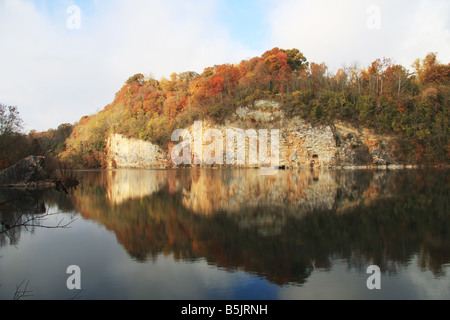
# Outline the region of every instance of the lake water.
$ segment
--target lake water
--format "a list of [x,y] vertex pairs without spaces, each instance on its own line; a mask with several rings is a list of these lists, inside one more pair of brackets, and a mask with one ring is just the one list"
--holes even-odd
[[[371,299],[450,299],[450,222],[449,197],[450,175],[448,170],[335,170],[286,170],[272,176],[262,176],[258,170],[186,170],[121,170],[76,172],[82,184],[68,194],[54,190],[31,192],[26,195],[10,190],[0,190],[1,215],[2,230],[20,217],[36,217],[41,213],[51,213],[39,226],[13,229],[0,235],[0,299],[13,299],[19,288],[29,291],[22,299],[117,299],[224,300]],[[80,267],[81,290],[69,290],[67,286],[67,268],[73,265]],[[372,275],[366,271],[371,264],[380,267],[380,289],[368,290],[367,281]],[[51,228],[59,224],[71,223],[67,227]]]

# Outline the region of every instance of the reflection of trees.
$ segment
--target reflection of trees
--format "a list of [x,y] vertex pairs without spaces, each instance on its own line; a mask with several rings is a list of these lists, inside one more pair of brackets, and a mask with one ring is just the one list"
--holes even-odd
[[[62,196],[62,193],[55,190],[47,189],[34,190],[26,189],[2,189],[0,193],[0,246],[4,246],[8,244],[14,245],[18,243],[22,232],[32,232],[36,227],[40,228],[53,229],[65,228],[69,226],[71,222],[58,221],[58,223],[50,225],[44,222],[49,218],[56,215],[56,213],[48,213],[48,207],[57,200],[61,210],[70,199],[66,195]],[[74,208],[71,204],[67,207]]]
[[[188,170],[186,175],[180,176],[173,170],[160,189],[147,196],[123,201],[119,204],[110,201],[106,195],[110,180],[106,179],[100,183],[85,183],[75,193],[75,206],[85,217],[98,221],[114,232],[118,240],[133,258],[140,260],[152,259],[160,254],[173,254],[176,259],[190,260],[204,258],[210,263],[231,270],[240,269],[263,276],[276,283],[304,283],[314,268],[330,268],[334,258],[345,259],[351,268],[359,269],[370,263],[379,265],[383,271],[392,273],[405,266],[417,255],[421,268],[430,270],[437,276],[442,275],[442,266],[450,261],[450,216],[448,210],[448,172],[417,172],[413,171],[385,172],[378,174],[368,171],[341,171],[330,176],[319,175],[319,180],[332,179],[321,187],[317,187],[317,177],[303,176],[307,180],[295,182],[295,173],[290,172],[270,183],[286,188],[276,193],[290,195],[279,199],[279,206],[274,201],[274,196],[266,193],[259,179],[237,179],[241,185],[251,180],[254,185],[240,186],[245,192],[243,196],[263,194],[264,201],[255,202],[250,200],[228,210],[226,205],[216,206],[219,202],[224,204],[224,194],[217,195],[216,186],[222,184],[223,189],[229,189],[236,181],[235,177]],[[214,202],[200,207],[216,210],[207,215],[199,214],[188,205],[185,197],[198,199],[210,194],[211,198],[202,200]],[[198,182],[209,183],[210,190],[202,195],[200,188],[192,187]],[[329,209],[323,205],[323,199],[331,196],[320,192],[331,192],[333,201]],[[239,197],[238,193],[229,192],[231,200],[236,201]],[[176,188],[173,181],[183,181]],[[299,191],[301,186],[301,192],[292,197],[293,191]],[[201,192],[194,196],[188,192]]]
[[14,244],[18,243],[23,226],[27,226],[31,228],[40,223],[40,216],[46,212],[46,208],[44,203],[41,198],[42,194],[41,192],[37,191],[14,189],[2,189],[0,193],[0,246],[3,246],[9,243]]
[[[33,232],[34,228],[58,229],[68,227],[73,221],[63,223],[63,220],[59,220],[57,224],[46,224],[45,221],[50,217],[56,215],[47,211],[46,199],[52,199],[58,192],[56,190],[44,189],[30,189],[0,188],[0,247],[8,245],[14,245],[18,244],[22,231]],[[29,285],[29,281],[25,280],[16,286],[16,290],[13,296],[13,300],[18,300],[32,296],[32,291],[28,289]]]

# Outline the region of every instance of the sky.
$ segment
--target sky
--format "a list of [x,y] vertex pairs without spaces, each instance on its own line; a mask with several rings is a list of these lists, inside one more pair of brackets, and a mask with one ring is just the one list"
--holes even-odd
[[450,63],[450,0],[229,0],[0,0],[0,104],[17,106],[24,123],[24,132],[31,130],[45,131],[65,123],[76,123],[82,116],[95,114],[113,101],[115,95],[130,76],[139,73],[158,79],[186,71],[202,72],[204,68],[225,63],[236,63],[258,56],[275,47],[300,50],[310,62],[325,63],[332,74],[338,69],[356,64],[364,68],[376,59],[385,57],[408,68],[418,58],[424,59],[428,52],[435,52],[442,63]]

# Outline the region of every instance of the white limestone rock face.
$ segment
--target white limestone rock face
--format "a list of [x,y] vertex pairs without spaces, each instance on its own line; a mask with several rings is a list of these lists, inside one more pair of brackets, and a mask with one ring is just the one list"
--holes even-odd
[[159,167],[163,167],[166,160],[166,156],[164,151],[160,147],[149,142],[136,139],[129,139],[119,134],[113,134],[108,139],[107,145],[109,156],[110,167],[117,168],[136,168]]
[[284,113],[280,110],[281,106],[281,103],[272,101],[260,100],[251,105],[244,107],[239,107],[236,111],[237,119],[245,121],[251,121],[261,123],[267,123],[275,121],[284,118]]
[[[230,130],[243,130],[254,129],[259,136],[261,130],[266,130],[270,133],[275,129],[279,130],[279,165],[292,168],[344,167],[367,166],[383,166],[395,164],[395,160],[392,156],[393,152],[390,137],[380,136],[365,128],[355,128],[348,124],[339,122],[328,125],[312,124],[299,117],[287,117],[283,112],[281,103],[272,101],[260,100],[243,107],[238,108],[234,114],[221,125],[206,120],[202,121],[202,128],[203,136],[208,129],[218,129],[222,134],[224,140],[226,140],[226,132]],[[170,147],[167,153],[158,146],[148,142],[135,139],[129,139],[119,134],[113,134],[108,139],[109,164],[113,168],[151,168],[176,167],[170,158]],[[247,139],[244,147],[234,144],[233,154],[245,154],[248,163],[249,150],[249,140]],[[257,163],[234,164],[231,166],[244,167],[265,166],[259,157]],[[227,144],[223,141],[223,164],[226,160]],[[186,128],[194,138],[194,125]],[[210,144],[204,138],[203,149]],[[209,167],[205,163],[200,167]]]

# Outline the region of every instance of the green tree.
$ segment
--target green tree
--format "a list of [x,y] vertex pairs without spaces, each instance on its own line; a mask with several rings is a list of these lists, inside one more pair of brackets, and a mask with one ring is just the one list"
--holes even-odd
[[292,49],[284,50],[286,54],[288,57],[288,63],[292,70],[296,71],[299,70],[303,70],[307,68],[308,68],[309,64],[305,56],[299,50],[294,48],[295,49]]

